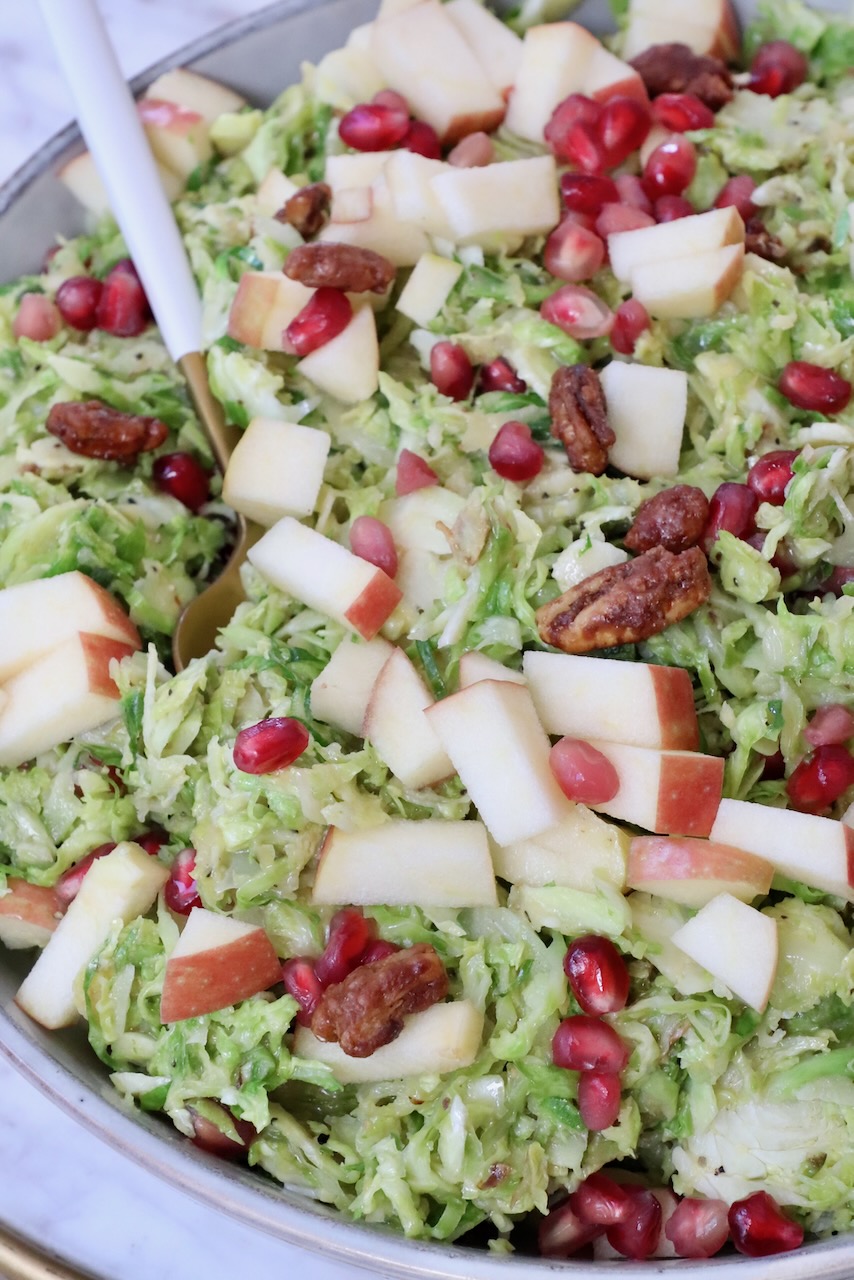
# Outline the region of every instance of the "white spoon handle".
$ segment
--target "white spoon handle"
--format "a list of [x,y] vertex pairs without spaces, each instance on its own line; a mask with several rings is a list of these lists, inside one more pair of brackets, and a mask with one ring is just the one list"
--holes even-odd
[[42,10],[53,40],[59,61],[75,101],[80,128],[106,188],[110,204],[146,290],[165,343],[174,361],[201,348],[201,303],[186,253],[130,92],[94,0],[41,0]]

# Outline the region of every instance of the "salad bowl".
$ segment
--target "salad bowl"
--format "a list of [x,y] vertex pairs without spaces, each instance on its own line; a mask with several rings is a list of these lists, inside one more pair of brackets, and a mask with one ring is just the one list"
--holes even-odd
[[[81,1029],[46,1034],[17,1008],[13,998],[24,976],[28,957],[4,952],[0,955],[0,1050],[52,1099],[123,1154],[214,1208],[275,1237],[380,1274],[441,1280],[534,1280],[547,1275],[595,1277],[602,1272],[635,1278],[661,1274],[734,1280],[840,1280],[854,1276],[854,1238],[830,1239],[774,1259],[756,1260],[729,1256],[702,1262],[620,1262],[551,1261],[519,1255],[503,1257],[474,1249],[405,1239],[389,1230],[347,1222],[334,1210],[248,1170],[220,1161],[194,1148],[162,1118],[129,1108],[110,1086]],[[139,79],[140,89],[168,66],[187,65],[229,85],[259,105],[267,105],[284,87],[298,80],[302,61],[315,61],[341,42],[349,29],[373,18],[376,0],[286,0],[183,50]],[[56,180],[56,170],[80,145],[75,128],[69,128],[50,142],[0,191],[0,281],[36,267],[58,232],[69,236],[84,229],[80,208]],[[610,29],[607,4],[586,0],[572,15],[596,32]],[[749,18],[755,6],[747,0],[736,5],[742,18]],[[844,11],[844,0],[824,6]]]

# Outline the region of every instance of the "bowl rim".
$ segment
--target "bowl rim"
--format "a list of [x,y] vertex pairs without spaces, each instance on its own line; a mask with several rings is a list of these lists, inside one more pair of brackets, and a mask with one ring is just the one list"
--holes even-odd
[[[93,1090],[57,1055],[39,1043],[37,1031],[17,1008],[0,1005],[0,1054],[50,1100],[114,1150],[200,1202],[283,1242],[358,1268],[374,1270],[381,1265],[384,1274],[410,1280],[539,1280],[559,1273],[571,1280],[596,1280],[604,1274],[639,1280],[657,1275],[728,1280],[849,1280],[854,1273],[854,1237],[824,1240],[770,1260],[731,1256],[695,1263],[688,1260],[651,1260],[643,1263],[552,1260],[516,1255],[497,1255],[444,1242],[408,1238],[386,1226],[349,1221],[339,1212],[312,1199],[300,1188],[283,1187],[261,1173],[232,1166],[192,1146],[163,1120],[155,1119],[125,1105],[105,1076],[101,1090]],[[190,65],[246,36],[284,22],[312,8],[324,8],[334,0],[277,0],[250,14],[231,21],[173,51],[132,78],[131,87],[136,94],[159,75],[176,66]],[[66,153],[83,143],[78,126],[72,122],[54,134],[0,186],[0,218]]]

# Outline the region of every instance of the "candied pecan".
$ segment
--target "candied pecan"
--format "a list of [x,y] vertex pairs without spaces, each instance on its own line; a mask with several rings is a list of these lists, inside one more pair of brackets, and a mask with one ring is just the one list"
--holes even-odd
[[708,599],[711,589],[707,560],[702,550],[695,547],[675,555],[661,547],[654,547],[637,558],[594,574],[537,611],[537,621],[540,637],[546,643],[566,652],[578,654],[637,642],[657,634],[688,615]]
[[332,189],[325,183],[319,182],[299,189],[274,216],[278,221],[292,225],[303,237],[308,238],[318,233],[326,222],[331,207]]
[[733,79],[724,62],[715,57],[695,54],[688,45],[680,43],[654,44],[630,62],[642,79],[651,98],[666,93],[692,93],[714,111],[718,110],[733,98]]
[[578,473],[602,474],[608,465],[608,451],[615,441],[615,435],[608,422],[606,398],[598,374],[587,366],[579,364],[558,369],[552,379],[548,405],[551,418],[551,432],[564,446],[572,470]]
[[[745,248],[747,252],[755,254],[772,262],[780,262],[786,257],[786,250],[781,241],[768,230],[760,216],[753,216],[745,223]],[[830,251],[831,247],[828,243],[826,251]]]
[[133,462],[139,453],[154,450],[164,442],[168,435],[168,427],[159,419],[123,412],[96,400],[53,404],[49,412],[46,424],[47,431],[58,437],[67,448],[73,452],[89,458],[121,462]]
[[290,252],[283,269],[289,277],[313,288],[329,287],[355,293],[371,291],[381,294],[385,292],[395,276],[395,267],[390,261],[374,251],[344,244],[326,242],[301,245]]
[[438,953],[430,944],[421,943],[356,968],[343,981],[330,985],[321,996],[311,1020],[311,1029],[318,1038],[325,1041],[338,1041],[343,1052],[353,1057],[366,1057],[398,1036],[403,1028],[405,1016],[425,1009],[442,1000],[448,994],[448,977]]
[[698,488],[687,485],[677,485],[644,501],[637,510],[633,524],[624,541],[627,548],[636,553],[643,553],[659,545],[672,553],[678,553],[700,544],[708,516],[709,504],[705,494]]

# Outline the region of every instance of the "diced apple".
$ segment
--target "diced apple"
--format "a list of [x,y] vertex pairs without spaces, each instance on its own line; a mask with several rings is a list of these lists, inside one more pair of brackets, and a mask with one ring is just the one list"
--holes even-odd
[[341,190],[362,187],[370,187],[384,172],[389,156],[388,152],[361,152],[353,154],[338,154],[327,157],[325,168],[324,180],[333,192],[333,196]]
[[514,84],[522,56],[522,41],[508,26],[477,0],[449,0],[445,7],[445,11],[459,31],[474,54],[495,89],[503,96],[507,95]]
[[424,713],[435,702],[411,661],[402,650],[398,649],[392,653],[377,679],[369,701],[362,730],[363,737],[371,742],[379,757],[406,788],[418,789],[434,785],[453,774],[455,770]]
[[372,309],[366,305],[356,309],[350,322],[344,330],[329,342],[312,352],[298,363],[297,371],[320,389],[345,404],[356,404],[371,397],[378,390],[380,358],[375,317]]
[[420,326],[426,326],[439,314],[463,272],[463,268],[460,263],[432,254],[425,254],[418,261],[397,302],[397,310]]
[[608,419],[616,438],[610,452],[610,464],[629,475],[641,479],[678,474],[687,409],[688,379],[684,371],[613,360],[601,373],[601,380],[607,403]]
[[501,123],[505,113],[505,101],[487,77],[475,55],[439,0],[425,0],[401,13],[380,18],[373,24],[371,53],[388,87],[406,96],[416,116],[432,125],[445,144],[450,144],[477,130],[491,131]]
[[321,429],[260,417],[251,420],[230,458],[223,482],[222,499],[239,512],[267,527],[271,526],[285,515],[306,516],[314,511],[323,480],[324,469],[331,443],[330,435]]
[[126,924],[149,910],[169,875],[168,870],[135,843],[119,843],[112,852],[95,861],[87,873],[78,892],[18,992],[15,1001],[32,1018],[48,1029],[56,1029],[73,1024],[78,1014],[77,983],[85,967],[106,939],[117,920]]
[[281,963],[263,927],[195,907],[190,913],[180,937],[166,964],[160,1008],[161,1022],[171,1023],[205,1015],[230,1006],[268,989],[281,980]]
[[258,349],[280,351],[286,350],[284,331],[305,306],[313,294],[313,290],[279,272],[247,272],[242,275],[229,313],[228,335],[235,340]]
[[388,18],[404,12],[414,7],[418,4],[422,3],[422,0],[380,0],[378,15],[379,18]]
[[394,1040],[363,1059],[345,1055],[337,1043],[319,1041],[307,1027],[297,1026],[292,1053],[295,1057],[326,1063],[341,1084],[355,1084],[398,1079],[427,1073],[441,1075],[470,1066],[476,1058],[482,1044],[484,1014],[470,1001],[458,1000],[436,1005],[407,1019],[401,1034]]
[[698,0],[686,14],[684,0],[631,0],[628,16],[629,20],[624,39],[623,56],[629,60],[652,44],[676,42],[687,44],[695,53],[712,55],[727,61],[735,60],[742,51],[738,21],[729,0]]
[[594,35],[576,23],[559,22],[531,27],[525,34],[521,59],[510,99],[505,123],[509,130],[531,141],[542,143],[546,126],[554,110],[570,93],[583,91],[587,69],[601,45]]
[[508,233],[520,236],[539,235],[553,229],[560,219],[557,174],[554,158],[549,155],[496,163],[483,167],[449,169],[433,178],[431,185],[457,241],[467,243],[480,242],[485,238]]
[[627,867],[627,883],[630,888],[645,891],[698,909],[720,893],[727,893],[747,903],[769,892],[774,872],[771,862],[731,846],[707,840],[665,837],[637,837],[631,841]]
[[526,680],[524,675],[477,651],[472,650],[462,654],[459,665],[459,687],[463,689],[484,680],[499,680],[524,685]]
[[812,887],[854,902],[854,828],[833,819],[742,801],[722,800],[711,834],[713,840],[732,845],[766,859],[784,876],[803,882]]
[[638,150],[638,156],[640,167],[645,168],[649,158],[655,150],[674,135],[672,131],[654,123],[646,138]]
[[417,228],[431,236],[453,241],[454,232],[432,186],[432,180],[439,175],[455,171],[453,167],[442,161],[428,158],[403,148],[389,155],[384,172],[384,177],[397,218]]
[[705,837],[710,834],[721,798],[724,767],[724,759],[687,751],[661,751],[592,739],[592,745],[609,759],[617,771],[620,786],[616,795],[609,802],[590,806],[652,832],[663,834]]
[[436,600],[442,597],[449,563],[434,552],[413,548],[400,550],[396,581],[407,603],[421,611],[429,609]]
[[319,62],[314,73],[314,90],[319,101],[329,104],[341,111],[347,111],[357,103],[370,101],[385,85],[369,51],[350,46],[330,51]]
[[672,942],[694,961],[704,967],[745,1003],[761,1013],[766,1007],[777,969],[778,957],[777,921],[727,893],[721,893],[704,906],[673,935]]
[[327,665],[311,686],[311,708],[313,717],[360,737],[371,694],[381,671],[394,652],[394,646],[379,636],[367,642],[352,636],[346,636],[336,649]]
[[359,24],[351,30],[346,41],[346,47],[359,49],[363,52],[369,52],[371,46],[373,27],[373,22]]
[[[380,253],[396,266],[413,266],[423,254],[430,249],[426,233],[419,227],[400,219],[397,214],[386,179],[381,173],[371,184],[371,215],[366,219],[330,222],[323,228],[318,237],[319,241],[348,244]],[[336,192],[333,199],[333,211],[337,219],[341,216],[340,192],[365,184],[352,183]]]
[[588,535],[584,535],[568,545],[559,555],[552,566],[551,574],[560,587],[563,593],[603,569],[626,563],[630,557],[627,552],[600,538],[593,538]]
[[493,859],[496,875],[510,883],[541,887],[552,883],[593,893],[602,882],[622,891],[625,883],[625,873],[629,836],[619,826],[607,822],[585,806],[570,805],[564,819],[555,827],[533,838],[493,849]]
[[299,189],[286,174],[274,167],[267,174],[261,183],[256,194],[257,210],[261,216],[273,217]]
[[497,906],[495,878],[486,830],[480,822],[437,819],[418,821],[392,820],[378,827],[347,832],[330,826],[321,846],[311,898],[314,904],[391,905],[418,905],[426,908]]
[[355,555],[346,548],[290,517],[284,517],[248,552],[248,558],[260,574],[276,587],[361,635],[366,640],[372,639],[400,601],[402,594],[394,582],[381,570]]
[[157,160],[180,177],[184,183],[192,172],[211,158],[213,150],[210,140],[208,126],[200,114],[187,108],[168,101],[145,97],[137,102],[137,109],[152,151]]
[[582,92],[596,101],[603,102],[614,96],[634,98],[645,105],[648,103],[648,96],[642,79],[637,71],[601,45],[594,52],[586,69]]
[[630,283],[637,268],[649,268],[655,264],[667,264],[676,259],[689,258],[732,245],[744,244],[744,223],[735,207],[727,207],[648,227],[614,233],[608,236],[609,257],[613,274],[623,283]]
[[391,530],[396,546],[400,549],[419,549],[442,555],[450,555],[451,548],[446,534],[441,526],[451,529],[465,504],[465,498],[441,486],[433,485],[387,501],[382,504],[379,515]]
[[700,742],[691,678],[684,669],[595,657],[528,651],[524,656],[523,669],[537,711],[547,733],[583,739],[596,738],[660,750],[696,750]]
[[631,284],[634,297],[655,318],[682,319],[703,318],[713,315],[728,298],[740,280],[744,269],[745,250],[743,245],[735,244],[705,254],[677,259],[667,263],[655,263],[639,267],[633,272]]
[[53,888],[33,884],[21,879],[9,877],[6,882],[6,891],[0,898],[0,940],[8,949],[43,948],[55,931],[64,910],[64,906]]
[[88,576],[77,570],[54,576],[14,585],[0,591],[0,682],[5,682],[61,643],[83,632],[100,635],[139,648],[141,643],[138,631],[117,599]]
[[675,42],[687,45],[695,54],[709,54],[715,38],[712,32],[704,26],[682,21],[676,24],[666,18],[638,13],[631,14],[623,36],[622,56],[630,61],[654,45]]
[[626,900],[631,910],[633,930],[646,944],[645,956],[680,994],[688,996],[711,990],[714,984],[713,976],[672,943],[672,937],[693,915],[688,908],[669,900],[638,892],[631,892]]
[[140,648],[118,640],[84,632],[64,641],[11,679],[5,686],[7,700],[0,714],[0,767],[14,768],[79,734],[93,730],[116,716],[119,711],[119,692],[109,671],[113,659],[120,661]]
[[[96,217],[101,217],[110,212],[110,204],[106,189],[100,176],[91,153],[87,151],[67,162],[59,171],[57,176],[70,192]],[[184,190],[184,183],[178,175],[158,162],[157,167],[163,189],[170,203],[176,200]]]
[[354,187],[340,189],[334,193],[330,213],[330,225],[347,224],[366,222],[371,218],[373,211],[373,191],[371,187]]
[[538,719],[530,694],[525,687],[511,682],[490,680],[477,683],[435,704],[426,714],[494,840],[503,846],[535,836],[557,825],[566,815],[568,802],[558,787],[549,768],[549,740]]
[[146,90],[145,97],[158,99],[177,104],[197,113],[210,125],[222,114],[238,111],[246,105],[246,99],[225,85],[201,74],[184,68],[175,68],[159,76]]

